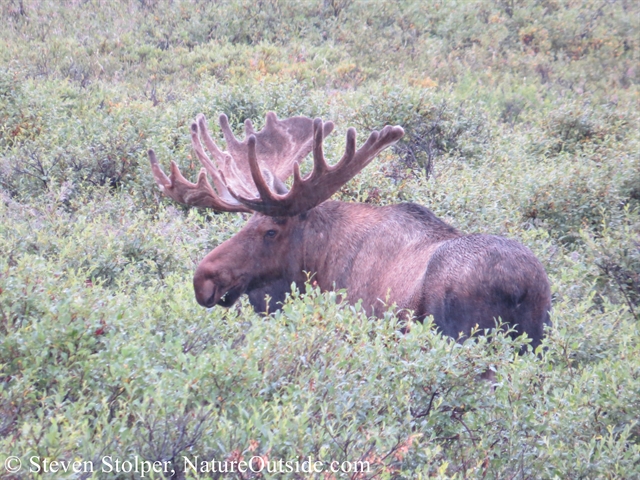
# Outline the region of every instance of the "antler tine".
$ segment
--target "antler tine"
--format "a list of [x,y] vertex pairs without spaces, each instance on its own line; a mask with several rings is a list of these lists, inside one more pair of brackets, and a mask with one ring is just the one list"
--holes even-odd
[[313,170],[306,178],[302,179],[298,163],[294,164],[293,172],[294,178],[292,187],[288,193],[281,195],[276,194],[269,189],[260,171],[255,153],[255,140],[249,139],[251,175],[261,198],[247,198],[231,192],[234,197],[250,209],[272,216],[293,216],[311,209],[329,198],[360,171],[370,163],[373,158],[385,148],[399,140],[405,134],[400,126],[386,126],[379,132],[373,131],[360,149],[356,150],[356,130],[350,127],[347,132],[345,154],[335,166],[329,166],[325,161],[322,144],[325,130],[333,128],[317,118],[313,124]]
[[[210,153],[214,156],[219,165],[223,163],[227,155],[226,153],[220,150],[213,140],[210,134],[207,123],[206,117],[201,113],[196,116],[196,124],[197,124],[199,133],[201,134],[205,144]],[[193,126],[192,131],[193,133]]]
[[219,121],[222,131],[225,140],[227,144],[227,147],[231,152],[233,156],[233,150],[240,148],[241,142],[239,142],[233,133],[230,127],[227,115],[222,113],[219,117]]
[[314,165],[312,175],[319,176],[328,170],[328,165],[325,161],[323,151],[323,123],[321,119],[317,118],[313,122],[313,155]]
[[164,192],[165,188],[169,188],[173,185],[171,181],[162,170],[160,167],[153,149],[148,149],[148,155],[151,165],[152,173],[161,192]]
[[258,163],[256,152],[256,137],[252,134],[248,139],[248,157],[250,169],[254,183],[258,191],[258,194],[261,199],[273,201],[277,199],[272,195],[272,192],[264,178],[262,171]]
[[247,137],[256,133],[254,129],[253,125],[250,119],[246,119],[245,122],[245,136]]

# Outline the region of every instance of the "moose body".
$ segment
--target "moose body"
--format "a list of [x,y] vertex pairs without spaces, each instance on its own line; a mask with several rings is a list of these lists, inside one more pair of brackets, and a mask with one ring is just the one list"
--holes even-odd
[[276,218],[255,214],[241,231],[208,254],[201,262],[194,276],[194,288],[197,301],[205,307],[232,305],[242,293],[247,293],[254,309],[259,312],[274,311],[294,283],[302,288],[310,275],[321,290],[346,289],[349,301],[361,301],[368,314],[380,315],[394,303],[403,314],[411,312],[418,321],[432,314],[436,326],[445,334],[455,338],[468,335],[475,326],[482,330],[495,327],[497,318],[515,328],[514,336],[526,332],[534,346],[541,341],[544,325],[549,322],[550,294],[545,272],[540,263],[528,249],[513,240],[487,235],[465,235],[436,217],[430,210],[415,204],[403,204],[381,207],[332,201],[328,201],[294,218]]
[[[240,144],[233,136],[223,115],[221,123],[229,148],[237,152],[246,144],[245,177],[252,176],[259,198],[248,198],[234,191],[248,183],[234,184],[232,179],[244,174],[231,171],[230,160],[211,141],[203,116],[192,127],[192,138],[197,155],[216,182],[217,195],[204,179],[202,171],[197,185],[186,182],[173,163],[171,180],[162,173],[151,150],[150,155],[155,177],[165,194],[184,203],[229,210],[257,212],[235,236],[219,245],[202,260],[194,275],[195,299],[204,307],[231,306],[246,292],[254,309],[260,313],[276,310],[294,283],[302,289],[310,277],[322,290],[345,289],[349,302],[361,301],[368,314],[380,315],[394,304],[405,318],[410,314],[420,321],[431,315],[442,334],[463,339],[476,327],[482,330],[495,327],[497,318],[513,330],[514,337],[526,332],[535,349],[542,339],[544,326],[549,323],[550,287],[544,268],[531,251],[516,241],[497,236],[473,234],[466,235],[439,219],[427,208],[409,203],[381,207],[326,200],[348,178],[353,176],[381,150],[402,136],[400,127],[386,127],[379,135],[376,131],[359,151],[355,151],[355,132],[348,134],[346,156],[334,167],[327,166],[322,157],[322,140],[333,127],[316,119],[312,131],[303,135],[308,145],[289,155],[299,159],[304,151],[314,150],[314,171],[305,179],[301,178],[297,167],[293,166],[294,182],[289,192],[279,176],[258,163],[256,151],[259,144],[249,122],[246,128],[249,139]],[[268,139],[286,137],[276,126],[287,131],[304,130],[299,123],[289,127],[271,113],[264,131],[273,130]],[[199,142],[198,134],[202,135],[209,150],[218,160],[219,169],[212,171],[211,162]],[[264,156],[287,149],[277,143],[263,141]],[[306,188],[305,205],[294,202]],[[272,160],[267,167],[277,170]]]

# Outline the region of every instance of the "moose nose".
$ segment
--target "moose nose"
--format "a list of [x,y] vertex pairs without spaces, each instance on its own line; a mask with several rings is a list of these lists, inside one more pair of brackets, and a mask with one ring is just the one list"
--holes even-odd
[[209,308],[214,306],[225,292],[227,288],[233,281],[234,276],[230,270],[221,266],[216,262],[208,261],[206,257],[200,264],[196,270],[193,281],[195,297],[198,303],[203,306]]
[[201,306],[209,308],[214,306],[216,301],[216,284],[212,279],[208,278],[200,278],[196,275],[194,278],[194,288],[195,296],[197,301]]
[[196,270],[193,280],[194,291],[197,302],[202,306],[207,307],[211,307],[216,303],[215,295],[217,287],[215,269],[212,270],[206,262],[201,262],[201,263]]

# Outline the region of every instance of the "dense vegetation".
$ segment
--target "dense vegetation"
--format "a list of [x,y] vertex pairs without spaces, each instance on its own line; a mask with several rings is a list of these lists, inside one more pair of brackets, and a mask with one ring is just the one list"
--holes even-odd
[[[278,461],[369,462],[370,468],[357,478],[640,478],[640,264],[639,5],[632,0],[484,0],[464,1],[374,0],[229,1],[170,0],[86,1],[6,0],[0,6],[0,460],[17,455],[24,467],[11,478],[141,478],[141,473],[101,473],[101,458],[172,462],[178,477],[196,478],[182,458]],[[445,339],[424,325],[400,335],[392,310],[384,320],[367,319],[358,308],[336,304],[335,293],[293,294],[281,312],[263,320],[244,301],[240,308],[203,310],[194,301],[190,277],[203,254],[242,227],[245,217],[186,208],[162,199],[153,183],[145,153],[152,146],[165,166],[174,158],[192,179],[200,169],[190,152],[188,126],[194,115],[227,113],[238,132],[246,117],[259,126],[270,109],[282,117],[300,114],[334,120],[338,130],[327,143],[327,158],[339,157],[347,126],[357,126],[360,139],[386,123],[403,125],[408,135],[341,190],[339,199],[384,204],[410,200],[421,204],[462,230],[506,235],[527,244],[545,264],[553,289],[553,326],[538,355],[515,355],[523,341],[500,336],[460,345]],[[95,473],[42,473],[50,461],[94,461]],[[495,387],[475,378],[487,369],[495,371]],[[264,474],[265,478],[306,478],[311,473]],[[323,478],[355,477],[354,473],[328,473]]]

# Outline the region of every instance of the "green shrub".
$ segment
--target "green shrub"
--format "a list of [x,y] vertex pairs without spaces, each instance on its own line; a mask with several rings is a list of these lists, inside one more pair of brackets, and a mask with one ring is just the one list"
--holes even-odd
[[614,139],[618,141],[623,140],[628,131],[629,123],[625,116],[606,110],[596,113],[590,107],[571,105],[552,112],[544,122],[543,127],[547,138],[536,148],[554,154],[564,152],[573,153],[591,147],[605,145]]
[[358,109],[355,120],[365,133],[386,124],[404,126],[405,136],[394,148],[395,153],[400,156],[403,167],[421,170],[428,178],[432,173],[436,158],[445,154],[465,158],[472,158],[480,153],[482,148],[488,141],[488,134],[484,128],[487,116],[475,106],[462,104],[456,105],[440,95],[435,95],[426,90],[408,88],[403,91],[395,90],[384,90],[373,95]]

